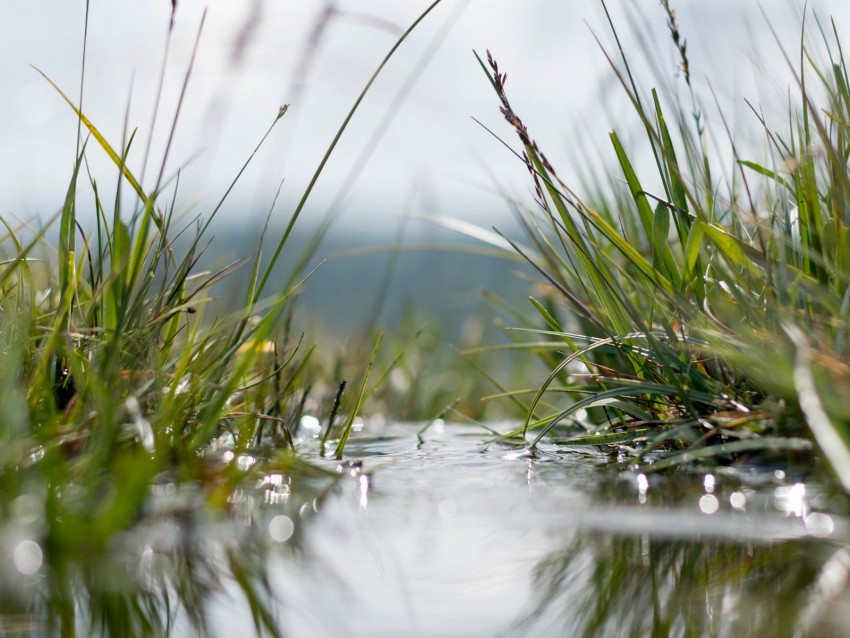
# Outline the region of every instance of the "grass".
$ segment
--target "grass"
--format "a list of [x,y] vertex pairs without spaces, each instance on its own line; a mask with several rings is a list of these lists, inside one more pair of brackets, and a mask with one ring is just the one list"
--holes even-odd
[[[274,128],[285,123],[288,104],[278,109],[256,147],[212,211],[202,218],[182,223],[177,212],[179,173],[167,176],[168,142],[154,181],[148,184],[129,160],[136,133],[127,131],[119,145],[107,139],[73,99],[42,74],[79,118],[80,143],[63,207],[38,230],[4,221],[0,272],[0,347],[4,363],[0,372],[0,481],[3,493],[0,518],[13,536],[1,580],[0,627],[12,630],[20,617],[40,624],[47,634],[164,635],[181,613],[198,632],[206,633],[205,604],[218,587],[222,563],[246,600],[258,632],[279,635],[263,557],[267,525],[233,526],[233,517],[246,501],[275,495],[283,513],[297,512],[301,504],[320,500],[338,479],[337,472],[309,460],[314,451],[301,452],[299,442],[313,437],[299,432],[308,402],[319,407],[328,398],[314,395],[313,337],[291,333],[293,297],[310,275],[305,266],[320,238],[308,243],[283,289],[272,293],[267,285],[296,223],[333,150],[378,74],[406,38],[439,2],[432,3],[389,50],[343,120],[269,256],[262,254],[274,203],[254,255],[213,272],[197,272],[196,265],[210,244],[206,233],[217,212]],[[359,394],[336,399],[324,435],[339,459],[363,401],[374,386],[367,386],[372,363],[360,372]],[[225,316],[205,317],[211,289],[240,266],[251,271],[241,306]],[[103,193],[86,160],[94,152],[107,154],[120,176],[116,193]],[[81,228],[82,189],[88,189],[95,206],[93,229]],[[170,128],[173,139],[194,64],[193,53]],[[143,539],[151,528],[175,537],[158,543]],[[224,527],[225,535],[205,534],[203,544],[197,530]],[[55,248],[45,237],[53,225],[59,233]],[[247,520],[260,515],[248,508]]]
[[[293,298],[311,275],[307,265],[326,227],[291,260],[296,265],[279,292],[269,293],[276,264],[290,250],[293,229],[336,145],[378,73],[437,0],[401,35],[355,101],[268,255],[264,254],[274,202],[253,256],[212,272],[198,272],[211,221],[268,137],[286,122],[287,105],[281,106],[218,204],[204,218],[181,222],[177,196],[180,174],[167,175],[167,149],[151,183],[130,160],[136,132],[126,131],[120,145],[104,137],[77,101],[46,77],[79,120],[80,142],[65,199],[57,213],[37,230],[2,219],[0,271],[0,488],[0,517],[9,550],[0,573],[0,627],[8,631],[34,620],[46,634],[165,635],[183,621],[202,634],[208,630],[204,609],[226,577],[237,584],[259,633],[280,634],[266,563],[269,545],[290,533],[293,551],[299,548],[302,505],[325,499],[342,476],[320,459],[342,459],[363,407],[412,410],[439,419],[463,402],[455,380],[429,382],[419,327],[409,328],[410,342],[382,349],[383,335],[369,332],[354,374],[323,362],[312,337],[292,330]],[[492,55],[481,59],[536,191],[535,208],[515,206],[526,237],[505,242],[540,275],[529,310],[505,308],[518,324],[507,347],[540,358],[549,375],[539,388],[512,391],[499,385],[497,395],[525,415],[524,423],[509,435],[536,449],[544,440],[564,447],[596,445],[614,448],[630,468],[646,472],[751,459],[805,463],[815,471],[823,458],[843,488],[850,492],[848,348],[850,344],[850,176],[850,84],[836,30],[817,25],[830,62],[820,67],[804,47],[794,68],[798,98],[779,130],[756,108],[752,122],[764,134],[765,157],[744,156],[722,120],[716,132],[691,86],[691,63],[672,8],[662,4],[681,70],[679,93],[642,92],[623,49],[607,54],[646,134],[647,158],[637,157],[614,131],[610,137],[619,175],[595,197],[584,199],[560,178],[509,102],[504,76]],[[222,317],[205,314],[214,287],[239,267],[250,272],[240,306]],[[120,177],[116,193],[103,193],[86,160],[94,152],[108,155]],[[724,172],[709,150],[725,136],[733,163]],[[81,228],[83,188],[94,203],[94,228]],[[407,375],[397,396],[382,390],[395,375]],[[255,500],[280,506],[271,513],[251,507]],[[608,612],[601,608],[592,622],[604,627]],[[172,138],[180,120],[179,104],[170,125]],[[278,515],[270,541],[268,515]]]
[[[850,202],[849,144],[850,82],[835,25],[818,23],[815,33],[829,60],[819,66],[807,45],[793,54],[778,46],[797,83],[784,122],[772,123],[753,105],[751,123],[763,140],[764,156],[747,156],[720,111],[710,120],[693,87],[686,43],[669,2],[662,2],[661,10],[678,56],[678,82],[669,94],[643,90],[635,76],[633,56],[624,51],[611,22],[616,48],[603,51],[633,107],[633,116],[645,132],[645,156],[630,150],[614,129],[609,135],[617,173],[607,186],[597,177],[597,194],[587,199],[561,180],[509,100],[504,75],[491,54],[479,60],[499,100],[502,114],[519,140],[517,155],[526,166],[536,194],[534,207],[514,206],[526,232],[522,243],[511,240],[512,248],[534,267],[543,283],[513,335],[519,347],[542,358],[551,372],[538,391],[510,395],[525,406],[524,426],[510,435],[523,436],[532,449],[552,435],[563,445],[610,444],[643,472],[694,462],[722,464],[750,455],[791,461],[815,446],[845,490],[850,490],[850,370],[846,364],[850,331]],[[712,153],[713,145],[724,145],[733,163],[723,168]]]

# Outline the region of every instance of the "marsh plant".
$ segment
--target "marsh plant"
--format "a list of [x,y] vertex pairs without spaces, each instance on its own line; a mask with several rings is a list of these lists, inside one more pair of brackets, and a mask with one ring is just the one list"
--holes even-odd
[[[605,53],[633,108],[633,115],[645,134],[645,156],[636,157],[614,129],[609,136],[617,171],[607,186],[598,177],[596,193],[587,199],[563,182],[509,100],[505,75],[491,54],[479,60],[498,97],[502,114],[519,140],[518,155],[528,170],[536,196],[533,208],[515,205],[526,236],[510,245],[539,271],[540,281],[527,322],[512,333],[524,348],[541,356],[552,372],[538,392],[508,393],[513,401],[522,401],[527,417],[520,431],[533,449],[548,435],[567,445],[613,445],[629,464],[656,471],[685,463],[723,464],[755,454],[785,460],[806,458],[813,441],[845,489],[850,489],[850,457],[847,440],[850,417],[850,368],[846,365],[850,330],[850,172],[850,92],[846,65],[835,24],[819,22],[803,33],[815,35],[829,61],[818,64],[807,43],[793,53],[777,45],[795,80],[784,122],[770,122],[759,107],[752,106],[751,122],[763,139],[764,156],[743,155],[721,112],[710,112],[696,96],[686,43],[669,2],[660,3],[679,59],[677,76],[670,91],[644,90],[614,30],[614,47]],[[727,146],[731,163],[725,171],[712,148]]]
[[[64,203],[41,224],[19,224],[0,217],[0,494],[0,540],[8,550],[0,559],[0,631],[65,635],[164,635],[180,627],[206,634],[208,606],[229,586],[243,598],[258,633],[281,634],[266,564],[270,547],[300,548],[305,520],[338,481],[363,472],[342,458],[362,407],[400,367],[407,346],[382,350],[382,336],[370,333],[355,377],[316,379],[314,338],[292,329],[293,299],[311,275],[307,265],[321,237],[294,248],[291,234],[335,146],[385,63],[440,0],[434,1],[398,39],[354,102],[278,237],[269,237],[276,195],[252,256],[210,272],[197,272],[198,262],[209,245],[208,227],[266,139],[287,122],[287,106],[274,105],[256,148],[211,211],[190,221],[180,214],[179,171],[168,173],[168,145],[156,171],[135,162],[136,133],[128,129],[119,143],[104,136],[78,99],[43,75],[78,118],[78,142]],[[614,131],[610,136],[619,174],[605,195],[586,200],[562,181],[509,102],[505,75],[490,54],[482,60],[538,197],[532,210],[517,207],[526,238],[510,244],[541,276],[527,325],[511,332],[521,349],[538,354],[550,373],[540,390],[504,393],[527,417],[514,433],[535,449],[545,438],[567,445],[612,445],[630,465],[656,471],[690,462],[727,463],[756,453],[763,459],[810,458],[815,445],[846,489],[850,489],[848,349],[850,345],[850,175],[850,83],[835,28],[817,24],[830,62],[819,66],[803,46],[795,72],[798,99],[780,130],[755,108],[753,116],[769,150],[763,158],[744,157],[730,135],[732,169],[718,172],[706,111],[691,88],[691,64],[672,9],[661,4],[680,60],[680,93],[642,92],[622,48],[609,57],[645,132],[650,161],[638,161]],[[718,547],[692,558],[692,548],[660,552],[658,565],[690,577],[691,562],[744,564],[749,557]],[[238,267],[249,273],[239,308],[213,318],[205,312],[214,288]],[[609,591],[587,626],[605,628],[607,615],[645,578],[640,575]],[[116,191],[105,193],[86,159],[93,153],[106,154],[118,175]],[[453,382],[415,400],[440,417],[458,401]],[[269,284],[284,252],[295,265],[282,287]],[[428,367],[409,356],[407,393],[424,390],[416,375]],[[174,136],[194,62],[194,52],[168,130]],[[689,631],[688,618],[659,616],[657,622]],[[629,540],[612,548],[618,556],[637,556],[638,546]],[[562,569],[555,563],[540,574],[559,581]],[[613,561],[614,576],[635,567]],[[653,166],[653,179],[638,177]]]

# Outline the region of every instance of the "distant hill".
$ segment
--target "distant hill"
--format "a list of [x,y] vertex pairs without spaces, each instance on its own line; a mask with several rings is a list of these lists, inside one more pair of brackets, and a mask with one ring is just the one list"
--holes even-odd
[[[391,238],[331,231],[310,262],[309,270],[320,265],[297,296],[298,317],[342,337],[363,330],[367,323],[376,322],[377,327],[391,329],[401,321],[405,312],[414,312],[435,326],[448,338],[455,336],[466,318],[487,310],[481,291],[486,289],[508,298],[514,303],[523,304],[529,285],[516,272],[529,273],[529,268],[523,263],[469,252],[485,246],[439,228],[404,241],[400,246]],[[202,270],[217,267],[254,253],[258,231],[222,222],[215,228],[213,245],[198,265]],[[215,312],[237,307],[243,297],[249,269],[245,267],[216,289]],[[279,290],[286,285],[299,249],[308,242],[308,235],[296,231],[269,285],[268,290]],[[273,250],[278,236],[271,232],[263,253],[269,255]]]

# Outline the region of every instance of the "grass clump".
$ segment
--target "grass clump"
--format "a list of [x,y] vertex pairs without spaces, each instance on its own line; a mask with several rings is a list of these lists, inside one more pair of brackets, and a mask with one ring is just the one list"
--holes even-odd
[[[206,217],[180,223],[177,205],[178,173],[167,179],[167,149],[152,188],[128,161],[136,133],[126,133],[120,146],[113,146],[75,102],[44,76],[74,111],[82,134],[63,206],[39,231],[1,219],[6,232],[0,239],[0,417],[0,519],[10,552],[0,564],[0,628],[14,630],[18,622],[36,623],[42,631],[64,635],[165,635],[180,618],[206,634],[205,605],[225,577],[236,583],[249,606],[258,633],[280,634],[263,556],[270,541],[279,541],[252,502],[274,503],[291,524],[304,502],[317,503],[338,478],[336,471],[307,459],[317,454],[318,420],[313,414],[325,397],[311,395],[314,348],[307,337],[291,333],[292,299],[306,278],[310,254],[302,255],[286,286],[270,295],[267,284],[297,220],[331,153],[378,73],[416,25],[439,3],[435,1],[398,39],[352,106],[268,257],[263,254],[269,219],[253,255],[213,272],[196,272],[196,264],[209,246],[208,226],[264,141],[284,118],[288,105],[272,114],[269,128],[215,208]],[[251,271],[241,307],[212,319],[204,313],[211,289],[239,266]],[[86,160],[91,152],[105,152],[120,175],[116,193],[103,193]],[[335,455],[340,458],[366,389],[367,368],[356,404],[332,435]],[[85,200],[93,201],[93,230],[82,229]],[[300,536],[299,524],[292,524],[292,545]],[[191,64],[185,75],[181,103],[191,76]],[[180,110],[179,103],[170,129],[173,138]],[[55,245],[46,239],[48,231],[59,233]]]
[[[713,131],[691,85],[691,66],[673,8],[661,3],[679,59],[681,89],[665,97],[657,91],[642,93],[617,37],[617,57],[605,52],[645,131],[647,156],[636,157],[614,130],[609,134],[618,170],[605,195],[585,200],[560,178],[509,101],[503,75],[492,55],[480,61],[501,103],[501,112],[520,140],[522,158],[534,184],[536,209],[518,211],[526,232],[525,243],[511,242],[546,282],[531,299],[535,317],[515,335],[531,334],[528,349],[540,352],[552,372],[525,407],[527,416],[521,431],[533,448],[548,434],[566,445],[613,444],[630,462],[648,471],[692,461],[721,464],[751,453],[784,458],[808,451],[814,441],[844,486],[850,490],[850,400],[846,360],[850,330],[850,260],[849,83],[845,62],[836,31],[817,24],[829,63],[820,66],[804,45],[797,66],[785,55],[796,81],[797,103],[789,105],[788,120],[777,129],[755,108],[752,121],[763,134],[765,157],[756,160],[746,155],[727,128]],[[711,151],[717,133],[726,138],[732,165],[720,171]]]

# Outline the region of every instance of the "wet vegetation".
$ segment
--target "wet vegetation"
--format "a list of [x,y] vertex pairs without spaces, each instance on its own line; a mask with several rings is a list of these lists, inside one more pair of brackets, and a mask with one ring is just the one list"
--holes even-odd
[[[314,392],[313,337],[291,331],[291,299],[310,274],[305,268],[320,237],[300,248],[285,283],[273,292],[266,286],[302,210],[330,154],[375,77],[417,23],[397,41],[351,108],[280,236],[270,240],[263,231],[253,256],[211,272],[199,272],[195,265],[209,246],[207,228],[252,158],[252,153],[213,211],[191,221],[176,220],[179,174],[166,175],[168,151],[146,181],[147,156],[140,168],[126,162],[136,134],[128,130],[120,144],[113,144],[62,89],[44,76],[78,117],[80,131],[77,158],[61,210],[37,230],[4,222],[0,309],[3,366],[0,375],[0,403],[3,407],[1,469],[5,554],[3,564],[4,631],[26,631],[30,621],[40,630],[62,634],[144,635],[169,633],[179,610],[190,627],[205,634],[205,607],[225,570],[247,601],[258,631],[280,634],[268,607],[262,558],[264,539],[250,538],[255,528],[237,524],[240,502],[265,499],[291,507],[318,499],[338,479],[336,470],[309,463],[297,450],[304,415],[322,414],[305,422],[322,432],[327,448],[307,456],[340,458],[363,402],[392,368],[371,369],[380,341],[344,396]],[[241,265],[250,273],[241,306],[214,318],[204,315],[211,288]],[[102,193],[85,160],[93,152],[106,153],[121,176],[116,193]],[[78,220],[82,188],[87,188],[95,205],[95,228],[83,229]],[[273,114],[257,149],[286,116],[286,104]],[[278,527],[283,541],[295,534],[292,518],[281,512]],[[181,100],[169,125],[172,138],[180,118]],[[44,236],[54,224],[59,232],[55,247]],[[194,54],[184,80],[184,94],[191,76]]]
[[[818,65],[809,50],[782,51],[798,85],[786,121],[772,122],[751,104],[753,125],[763,132],[763,157],[754,158],[738,145],[721,112],[710,119],[694,92],[685,41],[669,3],[661,2],[679,58],[680,75],[668,95],[639,86],[626,51],[604,51],[646,132],[645,158],[629,152],[615,130],[609,135],[618,170],[587,199],[562,181],[508,99],[505,75],[490,54],[480,61],[498,97],[505,118],[520,140],[518,151],[535,185],[535,206],[515,205],[526,237],[507,240],[538,272],[544,287],[515,333],[518,346],[542,357],[552,372],[541,388],[533,393],[508,393],[514,401],[523,401],[525,424],[513,434],[528,438],[531,448],[556,432],[562,445],[612,444],[648,472],[695,461],[725,464],[742,455],[791,458],[818,446],[809,459],[825,458],[845,489],[850,487],[848,387],[848,244],[850,179],[848,174],[850,103],[847,72],[835,25],[818,23],[816,33],[828,55],[828,64]],[[725,145],[732,163],[724,168],[713,148]]]
[[[535,203],[512,202],[524,237],[470,233],[490,240],[497,255],[527,264],[534,288],[529,308],[492,296],[493,305],[513,322],[505,345],[468,344],[452,377],[434,353],[440,341],[411,314],[399,336],[387,338],[370,325],[355,350],[330,352],[294,318],[293,298],[311,281],[311,263],[328,227],[308,241],[292,244],[293,229],[334,148],[375,78],[436,1],[400,36],[352,106],[282,232],[269,236],[275,194],[252,255],[214,270],[202,270],[211,222],[251,161],[253,153],[212,210],[188,222],[178,214],[180,173],[167,173],[168,149],[156,168],[128,161],[137,136],[129,128],[120,142],[105,138],[79,101],[44,76],[79,119],[79,144],[64,203],[55,215],[36,226],[3,220],[0,271],[0,543],[0,631],[15,635],[162,635],[213,632],[207,616],[226,591],[242,600],[258,634],[283,635],[266,559],[272,551],[308,561],[308,522],[346,485],[355,485],[364,500],[380,464],[381,434],[358,437],[365,414],[417,420],[415,454],[423,453],[430,428],[452,419],[480,420],[479,444],[535,467],[576,453],[590,459],[613,493],[645,494],[653,473],[688,472],[713,476],[796,476],[776,489],[821,480],[823,503],[806,511],[795,535],[733,535],[708,542],[666,538],[627,521],[616,533],[578,535],[538,563],[534,575],[538,597],[516,631],[556,631],[576,635],[673,635],[808,634],[825,630],[818,613],[843,595],[829,576],[849,577],[841,492],[850,490],[850,368],[846,365],[850,336],[850,84],[835,25],[818,22],[814,30],[829,59],[820,65],[807,49],[784,52],[798,84],[785,121],[775,124],[753,107],[753,125],[764,132],[764,157],[739,148],[720,114],[710,118],[693,89],[685,40],[668,1],[661,4],[681,66],[675,91],[643,90],[623,49],[606,52],[646,134],[646,159],[610,133],[617,172],[586,197],[562,181],[509,101],[505,75],[490,52],[480,58],[534,187]],[[547,371],[542,386],[529,389],[522,363],[505,382],[484,357],[517,350]],[[210,314],[211,291],[239,269],[248,275],[238,307]],[[90,153],[106,153],[120,176],[117,192],[104,193],[86,161]],[[750,597],[780,599],[782,615],[748,614]],[[713,480],[703,488],[702,513],[718,511]],[[287,114],[283,104],[259,136],[258,150]],[[725,168],[710,150],[725,136],[732,164]],[[83,228],[80,208],[92,200],[94,228]],[[181,118],[179,103],[169,125],[172,138]],[[519,418],[506,426],[491,423],[496,415]],[[478,401],[491,382],[497,393]]]

